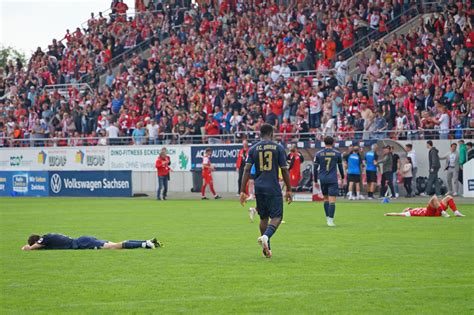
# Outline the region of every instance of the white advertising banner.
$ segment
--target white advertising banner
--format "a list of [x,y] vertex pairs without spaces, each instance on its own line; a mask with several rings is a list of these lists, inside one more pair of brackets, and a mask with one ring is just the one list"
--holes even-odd
[[[45,171],[56,170],[74,171],[81,170],[120,170],[143,171],[155,171],[155,162],[160,152],[162,147],[158,146],[115,146],[113,147],[53,147],[31,148],[6,148],[0,150],[0,170],[5,171],[22,170],[26,171],[31,170]],[[171,167],[173,171],[189,171],[191,168],[191,150],[190,146],[166,146],[168,154],[171,160]]]
[[[155,162],[160,153],[162,146],[114,146],[116,147],[109,147],[110,170],[121,170],[144,171],[155,171]],[[190,146],[166,146],[168,156],[170,157],[171,165],[171,169],[174,171],[189,171],[191,168],[191,150]]]
[[44,171],[51,170],[109,170],[109,155],[108,148],[104,147],[43,147],[41,148],[12,148],[0,150],[0,170],[40,170]]

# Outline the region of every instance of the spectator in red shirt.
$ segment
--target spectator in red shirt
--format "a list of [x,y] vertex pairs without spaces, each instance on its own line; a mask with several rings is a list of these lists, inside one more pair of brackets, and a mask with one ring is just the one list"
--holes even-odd
[[[155,163],[155,166],[157,170],[158,181],[157,200],[166,200],[168,188],[168,184],[170,169],[170,158],[166,152],[166,148],[162,148],[160,154]],[[161,192],[163,189],[163,194],[161,198]]]
[[212,113],[210,114],[208,114],[208,119],[204,127],[205,131],[205,134],[212,137],[212,136],[219,135],[220,133],[219,124],[214,118]]

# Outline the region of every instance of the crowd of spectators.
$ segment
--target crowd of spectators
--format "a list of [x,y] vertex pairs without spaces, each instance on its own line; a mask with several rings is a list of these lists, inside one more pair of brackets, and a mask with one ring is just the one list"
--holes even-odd
[[[403,14],[411,5],[410,1],[316,1],[278,5],[271,1],[222,1],[214,6],[205,4],[184,10],[188,3],[176,3],[172,9],[158,1],[137,1],[138,13],[132,18],[127,18],[127,7],[120,1],[114,1],[111,19],[91,15],[87,29],[68,32],[62,41],[53,40],[46,53],[39,48],[26,67],[19,62],[10,62],[0,74],[0,136],[18,139],[34,139],[35,145],[112,144],[125,143],[117,137],[129,136],[135,144],[186,141],[209,141],[222,135],[233,135],[239,139],[255,137],[260,125],[265,122],[273,124],[284,141],[313,139],[326,135],[337,135],[338,139],[425,138],[471,136],[464,128],[474,127],[471,103],[474,99],[473,74],[474,33],[472,4],[449,2],[442,13],[433,14],[405,36],[393,36],[387,44],[381,41],[373,43],[369,52],[359,56],[358,66],[366,75],[368,84],[347,75],[347,61],[336,55],[372,30],[382,33],[387,31],[384,24],[396,18],[405,21]],[[102,79],[98,76],[112,59],[145,40],[151,43],[149,54],[134,53],[114,70],[109,69]],[[42,89],[45,85],[76,82],[89,81],[93,91],[81,92],[72,86],[66,94],[48,93]],[[296,71],[318,70],[314,76],[293,75]]]

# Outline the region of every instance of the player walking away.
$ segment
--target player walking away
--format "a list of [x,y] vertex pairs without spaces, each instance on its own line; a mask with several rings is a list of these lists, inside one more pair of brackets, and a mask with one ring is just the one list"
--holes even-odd
[[[348,198],[350,200],[356,200],[365,199],[360,193],[360,187],[362,164],[362,159],[360,155],[358,146],[354,146],[353,151],[350,155],[347,156],[346,166],[348,177],[347,175],[348,185],[348,193],[349,191]],[[356,189],[356,196],[353,195],[353,190],[354,184]]]
[[301,165],[304,161],[304,158],[302,154],[297,150],[297,145],[293,144],[287,157],[287,158],[289,165],[290,183],[292,188],[297,188],[301,179]]
[[117,243],[111,242],[104,240],[100,240],[94,237],[88,236],[84,236],[74,239],[65,235],[53,233],[49,233],[42,236],[34,234],[29,237],[27,242],[28,244],[23,246],[21,250],[36,250],[43,249],[48,250],[93,249],[133,249],[138,248],[153,249],[164,246],[155,238],[148,240],[130,240]]
[[384,198],[387,190],[387,184],[390,189],[392,199],[397,197],[394,194],[393,179],[392,171],[393,169],[393,163],[391,149],[390,145],[386,145],[383,150],[383,155],[382,160],[378,161],[378,165],[381,165],[382,172],[381,187],[380,194],[380,198]]
[[201,200],[209,200],[206,196],[206,186],[209,185],[210,190],[213,195],[214,199],[221,199],[221,197],[215,193],[213,182],[212,173],[215,169],[210,160],[212,153],[212,149],[210,148],[206,148],[205,153],[202,159],[202,171],[203,183],[201,191],[202,196]]
[[328,136],[324,138],[325,148],[316,153],[313,166],[313,172],[314,182],[317,183],[319,178],[322,193],[324,197],[324,209],[326,216],[328,226],[335,227],[334,220],[336,205],[336,197],[339,192],[337,173],[336,167],[337,169],[338,167],[342,180],[344,179],[344,172],[342,162],[342,157],[341,153],[333,148],[334,140],[332,137]]
[[[166,149],[160,152],[160,154],[155,163],[155,166],[157,170],[158,179],[157,200],[166,200],[168,188],[169,175],[170,171],[170,158],[166,155]],[[161,195],[162,190],[163,191],[162,198]]]
[[[278,174],[280,167],[282,171],[282,176],[286,186],[285,199],[290,205],[292,198],[289,172],[284,148],[280,145],[272,141],[273,137],[273,127],[269,124],[264,123],[260,129],[260,135],[262,140],[250,148],[246,163],[242,184],[245,188],[250,177],[250,171],[253,164],[256,168],[255,181],[256,208],[260,217],[260,236],[257,242],[262,246],[264,257],[271,258],[272,254],[270,244],[270,239],[276,231],[281,223],[283,216],[283,204],[282,191],[279,183]],[[241,192],[240,199],[241,206],[244,206],[247,199],[245,192]]]
[[404,216],[408,217],[413,216],[437,216],[449,217],[451,216],[444,211],[449,207],[453,211],[455,216],[460,217],[464,217],[464,215],[458,210],[456,205],[452,196],[446,196],[440,201],[435,194],[429,201],[426,208],[406,208],[400,213],[386,213],[385,216]]
[[375,189],[377,182],[377,164],[378,158],[377,151],[378,147],[377,144],[373,144],[370,151],[369,151],[365,153],[366,175],[367,182],[368,198],[370,200],[374,199],[374,195]]
[[243,148],[239,151],[236,163],[236,168],[238,172],[238,192],[239,196],[242,191],[245,191],[245,187],[242,187],[242,181],[243,173],[245,166],[245,162],[247,157],[248,151],[248,141],[244,139],[243,144]]

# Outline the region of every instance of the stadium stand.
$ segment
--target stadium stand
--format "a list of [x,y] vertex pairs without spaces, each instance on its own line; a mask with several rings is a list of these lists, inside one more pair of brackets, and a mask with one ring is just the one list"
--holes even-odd
[[[472,137],[474,124],[473,49],[474,45],[473,6],[471,2],[438,2],[424,6],[421,1],[361,1],[346,0],[335,2],[319,1],[282,5],[273,2],[247,1],[223,1],[216,8],[203,3],[197,7],[178,2],[172,7],[149,1],[138,1],[132,17],[121,1],[114,1],[109,18],[91,15],[84,28],[69,32],[59,41],[54,40],[45,53],[39,47],[27,65],[12,61],[1,71],[0,108],[0,136],[2,146],[58,146],[143,143],[143,138],[148,137],[147,143],[238,141],[259,136],[255,132],[264,121],[274,125],[283,141],[320,139],[325,135],[333,135],[340,139],[420,139]],[[405,34],[398,34],[397,28],[409,21],[420,21]],[[357,60],[356,73],[349,68],[349,59]]]

